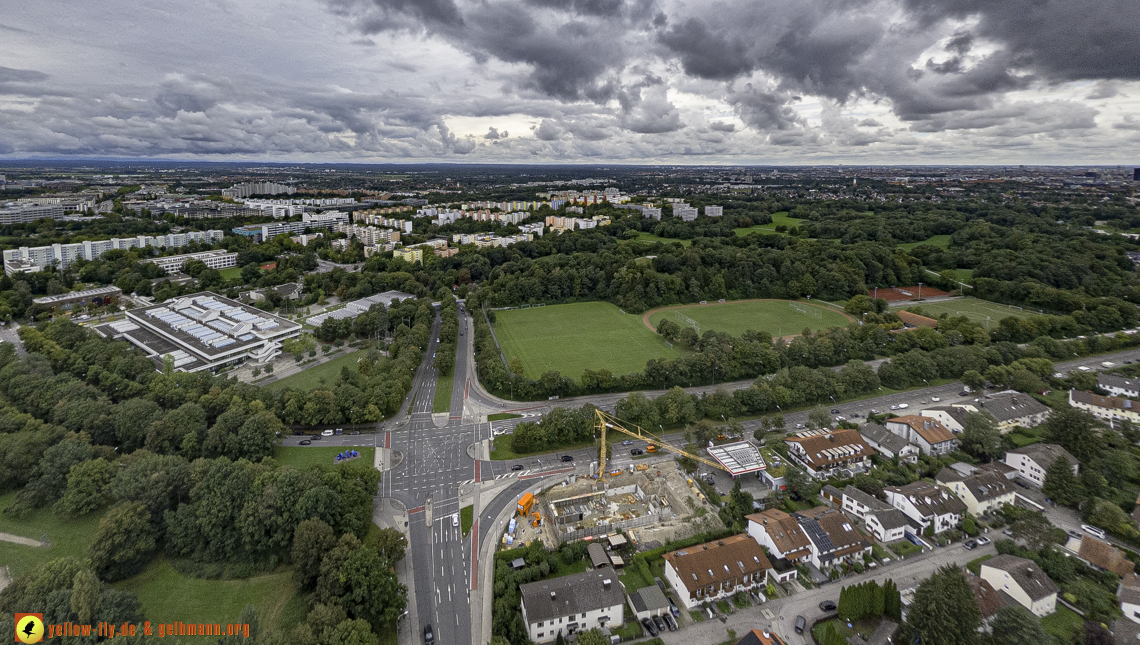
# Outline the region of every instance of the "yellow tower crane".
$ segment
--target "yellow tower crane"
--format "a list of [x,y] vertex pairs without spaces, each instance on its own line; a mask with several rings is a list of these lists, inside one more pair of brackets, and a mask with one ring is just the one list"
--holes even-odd
[[665,442],[662,438],[647,431],[636,425],[630,424],[635,430],[628,429],[614,416],[600,409],[595,410],[595,436],[600,438],[599,451],[599,467],[597,474],[599,479],[606,474],[607,451],[606,436],[607,430],[616,431],[638,439],[646,440],[659,447],[678,455],[684,456],[709,466],[729,472],[727,468],[715,461],[688,452]]

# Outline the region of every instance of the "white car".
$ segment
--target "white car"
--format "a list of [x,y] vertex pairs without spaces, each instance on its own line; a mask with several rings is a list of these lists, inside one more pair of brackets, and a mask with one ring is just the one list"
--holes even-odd
[[940,397],[931,397],[931,402],[932,402],[936,403],[941,401]]
[[890,408],[890,410],[896,410],[900,409],[898,405],[891,405]]
[[1105,531],[1099,528],[1091,526],[1092,525],[1082,524],[1080,528],[1087,533],[1102,540],[1106,539],[1106,535]]
[[909,408],[909,404],[902,403],[904,404],[898,404],[898,409],[905,409]]
[[459,514],[457,513],[452,515],[452,523],[453,527],[458,527],[459,525]]

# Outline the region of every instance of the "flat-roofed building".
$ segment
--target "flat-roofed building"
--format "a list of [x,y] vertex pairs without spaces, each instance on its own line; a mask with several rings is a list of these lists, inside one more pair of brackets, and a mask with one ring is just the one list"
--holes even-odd
[[760,472],[766,469],[766,465],[757,448],[747,441],[742,441],[708,448],[708,453],[729,472],[733,479],[742,475],[755,473],[758,477]]
[[219,270],[237,266],[237,252],[232,253],[224,250],[219,250],[151,258],[143,261],[155,264],[168,273],[181,272],[185,263],[193,261],[200,261],[209,268]]
[[118,299],[122,292],[120,288],[115,286],[106,286],[96,288],[32,299],[34,304],[57,308],[69,308],[79,305],[95,304],[97,306],[103,306]]
[[65,210],[62,204],[14,204],[0,205],[0,225],[23,223],[29,223],[43,218],[54,219],[63,218]]
[[127,311],[125,319],[93,327],[104,337],[126,340],[142,350],[156,363],[156,369],[161,370],[168,356],[175,371],[192,372],[217,369],[251,360],[265,362],[280,354],[283,340],[300,336],[301,325],[210,292],[198,293],[171,299],[159,304]]

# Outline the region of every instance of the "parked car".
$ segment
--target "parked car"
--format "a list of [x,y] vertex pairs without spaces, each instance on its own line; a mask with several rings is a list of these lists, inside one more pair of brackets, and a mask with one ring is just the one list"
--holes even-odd
[[978,546],[983,546],[988,544],[992,541],[988,538],[983,536],[984,537],[979,537],[975,540]]
[[931,402],[937,403],[941,401],[940,397],[931,397]]
[[359,430],[353,430],[352,432],[351,430],[351,435],[355,436],[361,434]]
[[801,615],[796,617],[795,626],[795,632],[798,634],[803,634],[806,627],[806,619]]
[[833,612],[837,610],[837,605],[834,601],[826,600],[818,604],[820,609],[820,610],[826,612]]
[[519,471],[523,469],[523,466],[520,464],[516,464],[511,467],[512,472],[513,471]]
[[806,425],[802,423],[799,423],[795,425],[796,430],[797,429],[802,429],[806,428]]
[[968,550],[972,550],[977,546],[977,542],[972,539],[964,542],[963,547]]
[[969,396],[970,392],[964,390],[959,393],[959,396],[966,397],[964,396]]
[[653,617],[654,624],[655,624],[659,632],[667,631],[667,628],[662,617],[658,615]]
[[1013,529],[1006,528],[1008,529],[1003,530],[1003,534],[1007,536],[1012,537],[1014,534],[1012,530]]
[[424,631],[424,641],[425,645],[434,645],[434,635],[431,624],[425,626]]
[[670,606],[670,611],[674,617],[679,617],[680,613],[679,609],[671,596],[666,596]]
[[623,446],[628,446],[633,444],[634,442],[631,440],[624,440],[622,443]]
[[338,428],[335,430],[335,434],[338,435],[342,435],[344,434],[344,430],[342,428]]
[[831,415],[832,414],[838,414],[840,413],[840,409],[836,408],[834,408],[830,410]]
[[643,450],[635,448],[630,450],[630,454],[634,456],[641,455],[643,454]]
[[561,456],[561,461],[565,463],[568,462],[572,462],[575,458],[571,455],[565,455]]
[[647,632],[649,632],[650,636],[654,636],[654,637],[658,635],[658,631],[652,622],[647,618],[643,618],[640,622]]
[[327,429],[323,431],[322,430],[321,435],[323,437],[329,437],[334,435],[334,431],[331,429]]
[[891,405],[890,408],[890,410],[894,411],[899,409],[899,406],[897,405]]
[[869,414],[876,415],[880,414],[880,411],[877,409],[871,409]]
[[669,631],[675,631],[679,628],[674,618],[671,614],[663,614],[662,616]]
[[299,445],[311,445],[312,441],[308,439],[304,439],[299,442]]
[[900,410],[909,408],[909,404],[903,403],[904,404],[899,404],[898,407]]

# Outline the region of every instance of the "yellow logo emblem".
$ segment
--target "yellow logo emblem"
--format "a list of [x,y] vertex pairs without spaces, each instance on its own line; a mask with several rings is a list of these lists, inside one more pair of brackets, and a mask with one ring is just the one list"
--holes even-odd
[[44,634],[44,627],[42,614],[38,613],[32,614],[26,613],[24,614],[15,614],[15,641],[26,644],[39,643],[43,640]]

